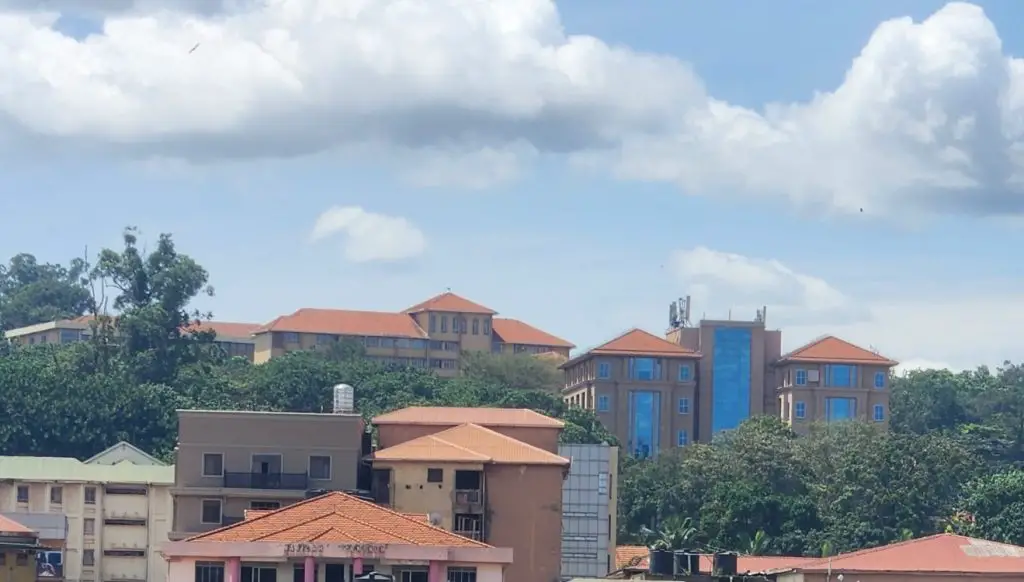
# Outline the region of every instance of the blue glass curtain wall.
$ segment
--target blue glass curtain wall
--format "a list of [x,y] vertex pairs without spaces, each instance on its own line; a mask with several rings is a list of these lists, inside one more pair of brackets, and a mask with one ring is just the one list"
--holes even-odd
[[751,330],[744,328],[717,328],[714,333],[712,381],[712,433],[734,428],[750,416],[751,362]]
[[854,419],[856,416],[856,398],[826,398],[826,417],[828,422],[833,422]]
[[660,392],[650,391],[631,391],[629,397],[629,415],[630,421],[628,446],[634,457],[643,458],[656,455],[660,446],[660,429],[661,397]]

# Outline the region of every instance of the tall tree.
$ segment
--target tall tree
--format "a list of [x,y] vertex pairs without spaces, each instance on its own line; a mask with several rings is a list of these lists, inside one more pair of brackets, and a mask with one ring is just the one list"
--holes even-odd
[[0,331],[61,319],[72,318],[88,313],[92,306],[92,296],[87,284],[88,266],[83,259],[75,259],[67,266],[38,262],[34,255],[23,253],[14,256],[7,265],[0,265]]

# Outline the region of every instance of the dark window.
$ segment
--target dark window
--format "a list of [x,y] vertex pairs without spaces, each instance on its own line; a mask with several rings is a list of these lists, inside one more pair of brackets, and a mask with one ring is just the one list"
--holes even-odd
[[455,568],[449,567],[447,573],[447,582],[476,582],[477,578],[475,568]]
[[224,564],[219,562],[196,562],[195,567],[195,582],[224,582]]
[[84,491],[84,496],[85,504],[89,504],[92,505],[96,503],[96,487],[86,487]]
[[428,483],[443,483],[443,469],[437,468],[427,468],[427,479]]
[[[293,582],[304,582],[305,578],[304,576],[305,572],[304,563],[299,563],[294,565],[293,570]],[[319,569],[319,564],[314,564],[314,580],[319,579],[318,573]]]
[[223,476],[223,455],[219,453],[203,453],[203,476]]
[[26,485],[19,485],[17,488],[17,502],[22,503],[29,503],[29,487]]
[[201,522],[208,524],[219,524],[222,520],[222,516],[221,512],[222,508],[221,501],[217,499],[202,499],[201,518]]
[[276,582],[277,569],[273,567],[258,567],[242,566],[241,571],[241,582]]
[[50,491],[50,499],[51,503],[56,504],[62,504],[62,497],[63,490],[61,486],[51,486]]
[[457,470],[455,473],[455,489],[460,490],[477,490],[481,489],[482,479],[482,473],[478,471]]

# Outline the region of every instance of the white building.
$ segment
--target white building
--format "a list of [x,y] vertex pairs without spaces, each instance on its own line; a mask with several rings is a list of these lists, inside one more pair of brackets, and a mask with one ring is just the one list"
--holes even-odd
[[84,462],[72,458],[0,456],[0,514],[6,514],[29,527],[40,530],[41,543],[54,549],[47,553],[46,560],[58,570],[68,582],[165,582],[166,566],[156,548],[168,539],[173,511],[170,490],[174,482],[174,467],[163,463],[128,443],[122,442]]

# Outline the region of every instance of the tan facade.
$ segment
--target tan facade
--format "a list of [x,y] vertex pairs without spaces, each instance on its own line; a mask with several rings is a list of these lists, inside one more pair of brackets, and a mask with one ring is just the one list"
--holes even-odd
[[246,509],[275,509],[305,498],[309,490],[354,490],[357,485],[357,471],[362,453],[363,422],[359,414],[322,414],[220,411],[179,411],[179,438],[175,468],[173,537],[178,540],[188,535],[207,531],[241,520]]
[[[386,424],[376,424],[378,449],[388,448],[418,438],[458,426],[456,423],[448,424],[407,424],[390,423]],[[562,430],[561,427],[526,427],[498,425],[476,422],[480,425],[507,436],[549,452],[557,454],[559,437]]]
[[[888,366],[846,364],[839,362],[833,363],[786,363],[777,368],[777,397],[780,417],[798,432],[805,433],[812,422],[828,421],[831,404],[837,399],[847,400],[846,407],[852,401],[852,416],[858,419],[875,422],[888,429],[891,374]],[[836,386],[830,385],[830,368],[834,365],[850,366],[854,371],[854,381],[848,385]]]

